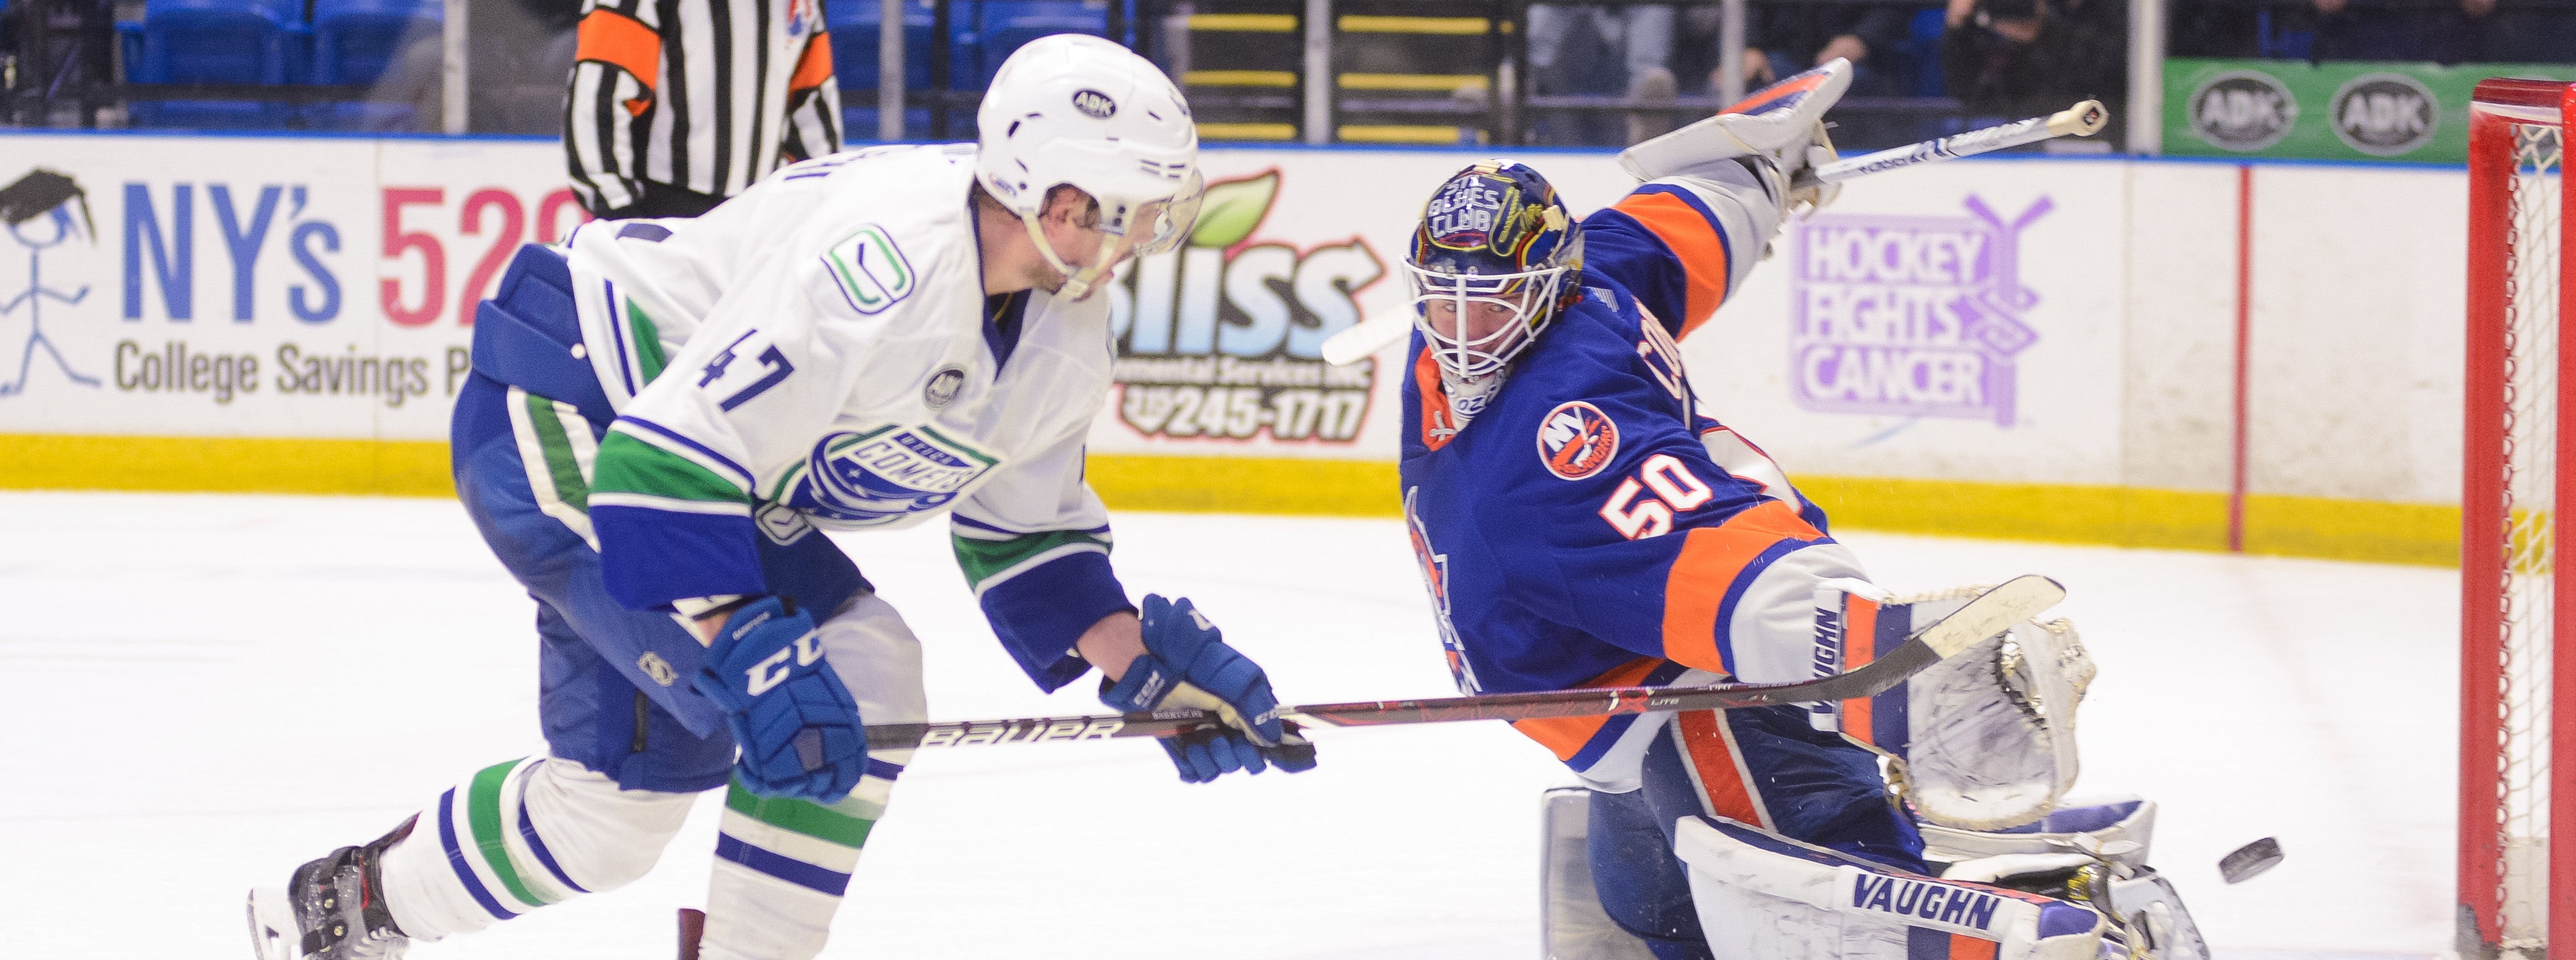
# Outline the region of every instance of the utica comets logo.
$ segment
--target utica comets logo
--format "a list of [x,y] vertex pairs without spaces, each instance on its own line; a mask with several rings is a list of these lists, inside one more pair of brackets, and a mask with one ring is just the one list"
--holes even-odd
[[1600,409],[1586,402],[1573,401],[1559,405],[1542,420],[1537,437],[1539,453],[1548,470],[1563,480],[1579,480],[1599,472],[1616,456],[1620,440],[1617,425]]
[[810,513],[815,524],[835,530],[894,524],[943,506],[972,490],[1000,462],[997,456],[927,425],[883,427],[860,433],[841,432],[828,435],[816,445],[807,463],[780,480],[772,499]]

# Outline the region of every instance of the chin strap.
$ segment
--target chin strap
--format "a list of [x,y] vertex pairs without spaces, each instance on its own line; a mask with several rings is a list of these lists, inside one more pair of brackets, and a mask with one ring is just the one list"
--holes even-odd
[[1098,264],[1112,261],[1117,246],[1124,238],[1115,234],[1104,234],[1099,250],[1092,259],[1092,264],[1077,268],[1068,265],[1056,254],[1043,232],[1038,218],[1021,216],[1021,220],[1038,252],[1048,265],[1064,276],[1062,285],[1050,293],[1059,299],[1077,301],[1086,298],[1103,276]]

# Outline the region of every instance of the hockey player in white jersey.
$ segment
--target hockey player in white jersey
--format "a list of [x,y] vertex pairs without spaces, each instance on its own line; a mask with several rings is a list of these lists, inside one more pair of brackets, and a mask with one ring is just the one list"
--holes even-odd
[[493,550],[536,600],[545,755],[499,763],[460,781],[382,839],[333,851],[249,898],[253,937],[263,959],[398,957],[409,941],[447,938],[643,875],[701,792],[730,782],[701,951],[710,960],[804,958],[817,954],[857,857],[911,751],[869,748],[864,725],[926,720],[918,641],[818,528],[894,527],[948,511],[958,560],[1001,642],[1039,686],[1052,690],[1100,668],[1105,702],[1122,711],[1186,705],[1221,712],[1232,727],[1166,746],[1184,779],[1314,766],[1313,750],[1281,727],[1266,677],[1187,602],[1145,596],[1140,614],[1111,570],[1106,510],[1082,481],[1084,438],[1111,380],[1106,298],[1090,296],[1124,257],[1172,246],[1191,224],[1200,187],[1194,126],[1181,95],[1153,65],[1099,38],[1058,35],[1027,44],[1003,65],[982,105],[978,145],[865,149],[796,163],[697,220],[593,222],[558,247],[526,247],[477,316],[473,382],[459,397],[451,440],[459,494]]

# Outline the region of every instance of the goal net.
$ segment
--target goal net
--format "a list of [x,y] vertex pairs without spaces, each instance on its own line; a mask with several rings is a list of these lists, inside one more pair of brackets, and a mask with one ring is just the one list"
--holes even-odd
[[2576,284],[2566,282],[2561,252],[2566,206],[2561,176],[2566,108],[2576,102],[2576,86],[2559,82],[2500,79],[2480,83],[2471,110],[2468,306],[2462,567],[2463,657],[2459,875],[2460,951],[2464,957],[2537,958],[2545,955],[2554,933],[2576,945],[2576,889],[2563,889],[2571,903],[2551,904],[2551,875],[2576,888],[2576,839],[2552,851],[2551,836],[2576,838],[2576,790],[2553,797],[2551,775],[2576,773],[2576,736],[2552,710],[2561,693],[2552,665],[2559,638],[2576,630],[2560,611],[2576,614],[2576,595],[2565,595],[2554,571],[2571,562],[2576,533],[2560,528],[2561,456],[2576,454],[2559,416],[2576,378],[2562,360],[2560,314]]

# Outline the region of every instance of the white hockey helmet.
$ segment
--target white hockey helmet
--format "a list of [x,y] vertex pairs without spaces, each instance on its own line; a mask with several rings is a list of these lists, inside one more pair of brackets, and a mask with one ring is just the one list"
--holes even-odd
[[[1068,278],[1057,294],[1072,300],[1086,296],[1125,252],[1156,253],[1178,246],[1195,219],[1203,182],[1198,170],[1196,127],[1181,93],[1158,67],[1111,41],[1085,34],[1056,34],[1031,41],[1012,54],[1001,67],[981,102],[976,167],[979,181],[989,194],[1023,220],[1044,259]],[[1064,263],[1044,237],[1038,219],[1050,191],[1061,184],[1078,188],[1098,202],[1104,244],[1090,263],[1078,269]]]

